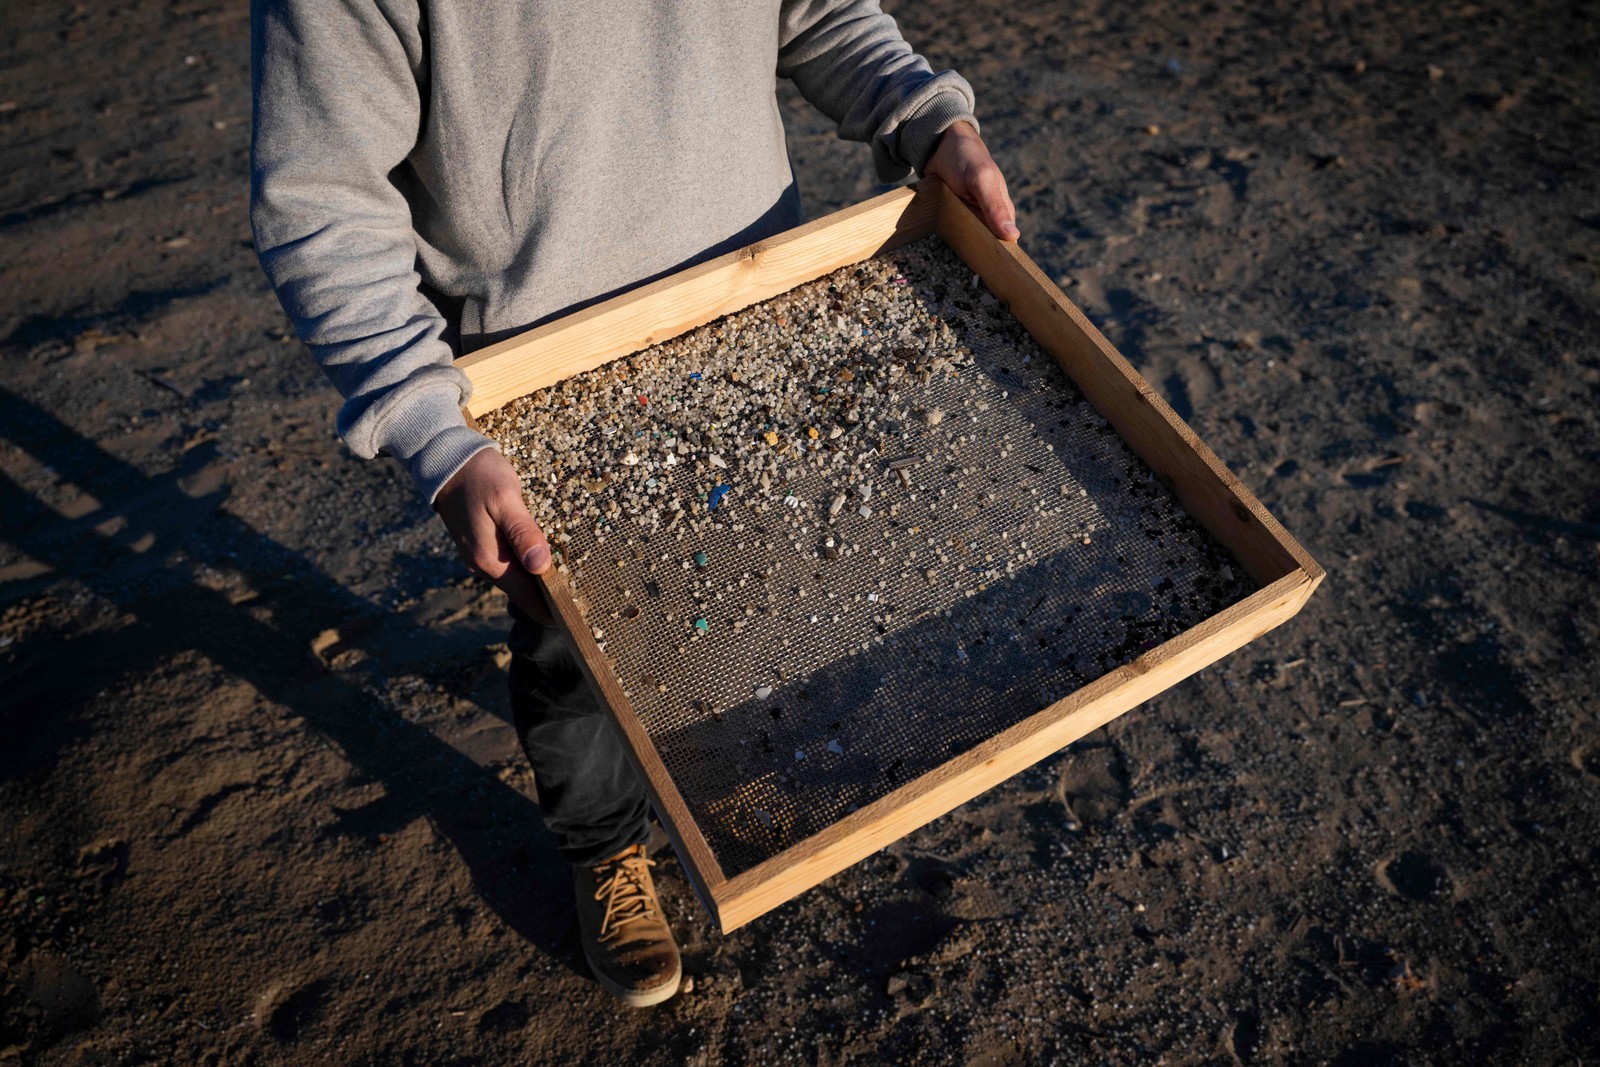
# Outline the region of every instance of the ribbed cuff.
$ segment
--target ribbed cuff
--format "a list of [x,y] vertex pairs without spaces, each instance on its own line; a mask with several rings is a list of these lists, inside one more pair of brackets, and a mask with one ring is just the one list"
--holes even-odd
[[450,389],[427,389],[407,398],[403,406],[389,413],[382,426],[382,452],[403,461],[418,489],[431,506],[439,491],[467,461],[483,449],[493,447],[490,440],[467,426],[460,408],[460,390]]
[[430,506],[439,492],[470,459],[481,451],[495,447],[493,441],[464,426],[450,428],[438,435],[407,465],[414,482]]
[[919,177],[923,176],[927,162],[933,151],[939,136],[955,122],[964,121],[971,123],[976,131],[979,125],[964,94],[953,90],[936,93],[911,117],[903,123],[899,136],[898,148],[905,161],[912,166]]

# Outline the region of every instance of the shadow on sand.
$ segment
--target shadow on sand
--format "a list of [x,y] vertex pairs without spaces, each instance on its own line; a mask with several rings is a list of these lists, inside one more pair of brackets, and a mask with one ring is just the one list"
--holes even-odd
[[[15,601],[68,574],[126,614],[129,624],[90,635],[38,633],[27,641],[26,654],[0,680],[6,692],[0,724],[11,743],[0,760],[0,778],[28,777],[48,767],[62,748],[86,730],[82,708],[121,677],[178,652],[195,650],[326,735],[363,776],[386,786],[382,800],[343,812],[326,832],[375,839],[425,817],[459,852],[482,899],[513,931],[578,973],[589,973],[576,954],[566,866],[528,799],[439,738],[317,662],[309,653],[316,636],[329,628],[363,628],[405,643],[410,668],[470,653],[474,645],[375,608],[297,555],[219,508],[228,493],[222,462],[204,447],[191,450],[172,474],[151,479],[34,405],[0,388],[0,438],[99,501],[98,508],[69,520],[0,472],[0,512],[6,516],[4,539],[52,572],[0,580],[0,604]],[[207,565],[240,572],[259,595],[251,604],[271,608],[264,622],[196,579]]]

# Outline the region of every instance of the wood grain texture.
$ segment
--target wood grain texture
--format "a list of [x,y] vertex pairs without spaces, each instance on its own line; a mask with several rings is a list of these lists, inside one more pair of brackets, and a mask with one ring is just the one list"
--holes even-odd
[[724,932],[737,928],[1053,753],[1292,617],[1316,588],[1318,579],[1298,570],[966,752],[719,887],[717,917]]
[[1016,244],[998,241],[965,204],[941,186],[937,231],[1079,386],[1091,403],[1186,508],[1234,556],[1258,585],[1266,585],[1297,569],[1321,578],[1320,567],[1130,364]]
[[516,398],[679,335],[722,316],[770,298],[837,269],[930,234],[939,199],[937,183],[925,181],[914,187],[901,187],[844,210],[670,276],[460,358],[454,363],[468,375],[474,390],[466,410],[474,416],[489,412]]

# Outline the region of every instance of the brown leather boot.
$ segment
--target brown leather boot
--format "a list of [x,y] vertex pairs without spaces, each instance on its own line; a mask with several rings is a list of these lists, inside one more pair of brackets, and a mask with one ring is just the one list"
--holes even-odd
[[596,978],[607,991],[633,1007],[645,1007],[665,1001],[678,991],[682,972],[679,952],[662,910],[648,869],[655,866],[638,844],[593,867],[574,867],[574,886],[583,952]]

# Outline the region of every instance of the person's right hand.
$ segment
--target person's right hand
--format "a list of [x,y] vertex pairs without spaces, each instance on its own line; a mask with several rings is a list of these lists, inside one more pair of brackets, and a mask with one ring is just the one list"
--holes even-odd
[[551,620],[533,575],[548,571],[553,558],[545,535],[531,515],[523,499],[521,481],[510,464],[497,450],[485,449],[473,456],[439,491],[433,503],[469,569],[502,589],[515,606],[547,626]]

